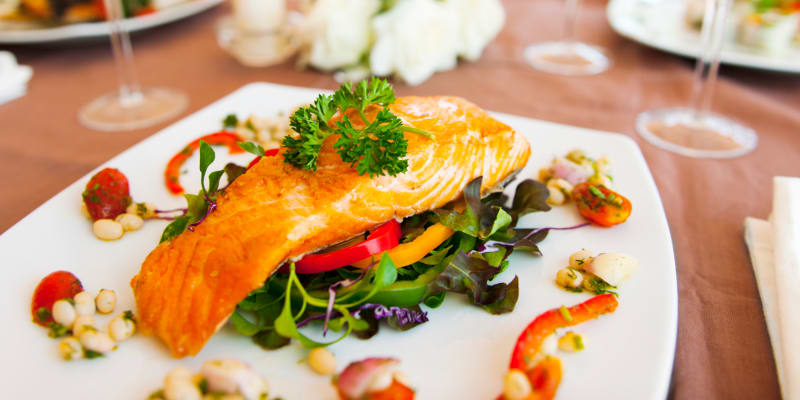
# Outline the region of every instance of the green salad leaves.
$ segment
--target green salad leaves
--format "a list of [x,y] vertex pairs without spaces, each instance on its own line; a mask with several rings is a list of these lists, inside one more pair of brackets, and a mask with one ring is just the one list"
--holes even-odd
[[187,207],[182,215],[175,218],[164,230],[159,243],[168,241],[203,221],[207,215],[216,209],[216,197],[221,190],[219,186],[223,175],[227,175],[228,182],[232,182],[237,177],[241,175],[247,169],[230,163],[222,170],[215,171],[208,174],[208,183],[206,187],[206,175],[210,166],[216,158],[213,148],[205,142],[201,140],[199,149],[200,156],[201,190],[197,195],[189,194],[183,195],[187,202]]
[[[499,192],[480,199],[481,178],[467,184],[465,196],[469,205],[463,212],[439,210],[410,217],[403,222],[403,242],[412,241],[427,227],[440,222],[457,231],[452,237],[442,243],[426,257],[411,265],[397,269],[385,253],[376,265],[365,271],[350,266],[318,274],[297,275],[291,265],[275,274],[239,304],[232,319],[234,328],[264,348],[270,349],[287,345],[292,338],[307,347],[327,346],[352,333],[363,340],[378,333],[381,319],[392,329],[406,330],[428,321],[428,315],[421,307],[435,308],[441,305],[448,294],[463,294],[468,302],[492,314],[501,314],[513,311],[519,296],[519,280],[516,276],[508,282],[495,282],[495,278],[507,268],[509,255],[515,250],[524,250],[536,255],[541,254],[536,244],[547,237],[548,229],[521,229],[514,226],[521,216],[527,213],[551,209],[545,202],[548,192],[545,186],[535,181],[524,181],[518,185],[511,206],[508,197]],[[338,338],[325,342],[309,338],[300,329],[315,321],[324,322],[325,327],[341,333]]]

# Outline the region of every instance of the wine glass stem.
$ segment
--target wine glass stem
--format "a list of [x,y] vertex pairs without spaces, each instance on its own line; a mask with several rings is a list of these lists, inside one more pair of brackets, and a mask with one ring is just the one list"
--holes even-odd
[[566,7],[564,25],[564,40],[569,43],[575,42],[576,38],[576,25],[577,15],[580,3],[580,0],[566,0]]
[[133,55],[133,52],[128,30],[123,24],[124,16],[122,0],[104,0],[107,12],[110,31],[110,37],[115,66],[119,84],[119,91],[120,101],[122,105],[136,105],[142,101],[142,95],[140,86],[137,79]]
[[706,7],[703,20],[703,26],[701,34],[701,54],[698,55],[694,73],[692,93],[690,105],[698,117],[702,117],[710,111],[713,97],[714,87],[717,81],[720,59],[720,54],[723,42],[727,15],[731,5],[731,0],[706,0]]

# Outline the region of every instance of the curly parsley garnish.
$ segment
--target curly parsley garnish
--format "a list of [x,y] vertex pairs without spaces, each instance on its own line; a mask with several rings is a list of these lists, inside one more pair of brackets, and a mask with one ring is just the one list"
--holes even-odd
[[[290,125],[297,135],[285,136],[281,145],[288,150],[283,153],[285,162],[298,168],[315,171],[317,167],[318,158],[324,139],[333,134],[340,135],[333,147],[344,162],[349,163],[361,175],[367,174],[371,177],[377,175],[389,175],[394,176],[407,170],[408,164],[405,158],[408,144],[404,136],[405,130],[430,137],[430,133],[403,125],[401,120],[389,110],[388,106],[395,101],[394,89],[386,80],[374,78],[368,82],[364,80],[354,87],[349,83],[343,84],[333,95],[319,95],[313,103],[294,112],[290,119]],[[351,109],[355,110],[363,122],[363,128],[355,128],[345,113]],[[365,111],[369,105],[383,106],[372,121],[366,117]],[[337,113],[343,116],[333,127],[329,122]]]

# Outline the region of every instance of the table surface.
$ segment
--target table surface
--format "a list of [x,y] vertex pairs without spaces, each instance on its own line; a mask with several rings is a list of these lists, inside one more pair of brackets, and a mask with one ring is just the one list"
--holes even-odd
[[[607,73],[589,77],[562,77],[535,71],[523,62],[521,52],[531,42],[558,39],[562,30],[563,0],[506,0],[506,26],[477,63],[461,62],[456,70],[440,73],[418,87],[396,84],[399,95],[456,95],[466,97],[484,108],[566,124],[626,134],[638,142],[657,182],[670,224],[678,264],[679,308],[678,342],[670,397],[681,399],[771,399],[780,397],[773,359],[756,286],[742,234],[744,216],[768,217],[771,207],[772,176],[800,174],[800,77],[723,66],[716,92],[714,110],[736,118],[757,130],[760,146],[750,155],[731,160],[694,160],[662,151],[641,140],[634,132],[634,120],[638,112],[649,108],[684,104],[689,94],[693,62],[640,46],[616,35],[605,20],[605,1],[586,0],[579,17],[580,38],[605,47],[615,63]],[[169,124],[126,133],[99,133],[80,126],[76,117],[79,107],[115,87],[115,74],[107,42],[53,47],[0,47],[15,53],[21,62],[35,68],[27,96],[0,106],[0,180],[6,185],[0,197],[0,232],[6,230],[57,192],[108,159]],[[133,41],[140,80],[147,86],[166,86],[185,91],[192,101],[184,116],[250,82],[261,81],[308,87],[337,88],[330,74],[296,68],[290,63],[268,68],[247,68],[227,56],[215,43],[214,22],[231,11],[226,4],[202,15],[135,35]]]

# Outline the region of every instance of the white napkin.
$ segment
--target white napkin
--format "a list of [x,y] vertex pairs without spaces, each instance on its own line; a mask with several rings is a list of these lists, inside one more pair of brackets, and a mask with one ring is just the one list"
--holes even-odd
[[774,186],[773,199],[773,213],[770,221],[751,218],[745,218],[745,237],[750,253],[762,301],[767,326],[770,336],[783,398],[787,400],[800,400],[800,178],[776,177],[773,182]]
[[7,51],[0,51],[0,104],[4,103],[25,95],[27,88],[27,83],[32,75],[32,69],[28,66],[23,66],[18,64],[15,56],[11,53]]

